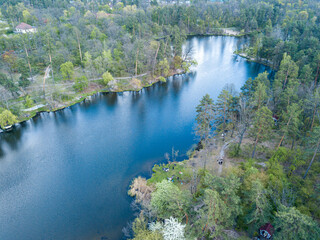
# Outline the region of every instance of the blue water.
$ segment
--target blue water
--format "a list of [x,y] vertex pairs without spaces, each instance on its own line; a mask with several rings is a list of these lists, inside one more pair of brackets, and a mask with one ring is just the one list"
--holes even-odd
[[170,152],[172,147],[184,153],[196,142],[193,132],[196,105],[204,94],[208,93],[215,99],[225,84],[234,84],[236,89],[240,89],[246,79],[266,70],[264,66],[249,62],[232,54],[244,40],[231,37],[193,37],[186,42],[193,47],[193,56],[198,61],[198,65],[191,74],[169,78],[167,83],[158,83],[139,92],[112,93],[96,95],[91,102],[84,102],[54,113],[44,113],[33,119],[16,127],[13,132],[0,134],[0,240],[31,239],[122,239],[122,228],[134,217],[130,205],[131,200],[126,194],[132,178],[139,175],[150,176],[152,167],[155,163],[164,162],[164,152]]

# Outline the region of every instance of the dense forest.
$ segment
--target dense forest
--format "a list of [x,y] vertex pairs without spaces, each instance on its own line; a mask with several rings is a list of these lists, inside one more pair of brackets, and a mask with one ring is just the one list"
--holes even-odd
[[[317,1],[253,1],[255,0],[214,2],[198,1],[180,1],[176,2],[164,1],[72,1],[45,1],[1,1],[0,32],[1,72],[0,76],[1,92],[1,107],[13,113],[2,117],[4,125],[24,120],[35,114],[34,110],[52,110],[66,106],[83,99],[84,97],[100,90],[109,91],[138,90],[170,75],[188,71],[193,62],[188,49],[182,49],[182,45],[188,35],[201,35],[224,34],[226,29],[236,29],[236,35],[251,35],[250,44],[239,50],[239,53],[256,61],[263,61],[277,70],[285,52],[298,67],[298,78],[308,85],[313,81],[315,86],[318,81],[320,59],[319,40],[320,36],[319,21],[319,5]],[[27,24],[35,30],[31,33],[16,33],[19,23]]]
[[[215,102],[210,95],[205,95],[197,107],[195,134],[199,141],[198,146],[188,152],[188,161],[176,162],[177,152],[173,149],[172,153],[167,155],[168,164],[155,166],[153,176],[147,180],[140,177],[133,180],[129,194],[135,197],[134,206],[139,213],[136,219],[124,232],[129,239],[248,239],[259,236],[258,229],[268,222],[274,226],[274,239],[320,239],[320,177],[320,85],[320,3],[315,0],[236,0],[211,2],[198,0],[192,1],[126,1],[87,0],[68,1],[62,0],[22,1],[1,1],[0,74],[0,126],[4,127],[25,119],[40,110],[52,110],[63,106],[64,102],[75,102],[97,91],[138,90],[173,74],[187,72],[194,63],[191,57],[191,49],[182,46],[189,35],[226,35],[226,29],[231,29],[239,36],[249,36],[250,41],[235,52],[253,61],[261,62],[272,67],[276,73],[272,79],[266,71],[254,79],[248,79],[238,94],[231,86],[226,86]],[[27,34],[16,33],[16,27],[22,21],[37,30]]]

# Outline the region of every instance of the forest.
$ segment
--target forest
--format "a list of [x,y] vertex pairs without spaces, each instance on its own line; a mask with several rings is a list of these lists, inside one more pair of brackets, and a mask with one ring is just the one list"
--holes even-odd
[[[225,29],[235,29],[239,36],[250,35],[250,43],[237,51],[239,54],[252,60],[264,62],[277,70],[285,52],[299,66],[298,77],[303,78],[307,85],[311,80],[318,81],[320,59],[319,46],[319,5],[317,1],[253,1],[255,0],[214,2],[198,1],[180,1],[176,3],[168,1],[79,1],[45,1],[11,1],[1,1],[0,29],[1,75],[0,73],[1,109],[11,112],[10,117],[2,117],[3,125],[25,120],[35,115],[36,111],[49,111],[61,108],[82,100],[87,96],[101,90],[108,91],[138,90],[160,80],[164,81],[167,76],[188,71],[191,65],[196,64],[190,57],[190,51],[181,49],[186,37],[192,35],[222,35]],[[22,34],[17,32],[18,23],[28,24],[35,32]]]
[[[173,149],[167,156],[167,164],[155,165],[150,180],[139,177],[133,180],[128,194],[134,197],[133,207],[137,210],[137,217],[124,231],[125,237],[138,240],[151,239],[249,239],[259,236],[259,228],[270,222],[274,228],[273,239],[320,239],[320,177],[320,85],[320,3],[316,0],[288,0],[158,1],[60,0],[24,1],[1,1],[0,30],[0,70],[0,126],[4,127],[29,118],[41,110],[50,111],[81,100],[86,96],[98,91],[138,90],[174,74],[187,72],[196,62],[190,57],[190,49],[181,47],[189,35],[224,35],[226,29],[233,29],[239,37],[249,37],[249,42],[235,52],[253,61],[269,65],[275,72],[274,77],[266,72],[260,74],[254,79],[248,79],[239,93],[227,85],[216,100],[203,92],[204,96],[196,109],[196,125],[194,133],[200,143],[187,153],[188,157],[185,161],[176,161],[177,152]],[[36,29],[34,33],[18,34],[15,28],[21,21]]]

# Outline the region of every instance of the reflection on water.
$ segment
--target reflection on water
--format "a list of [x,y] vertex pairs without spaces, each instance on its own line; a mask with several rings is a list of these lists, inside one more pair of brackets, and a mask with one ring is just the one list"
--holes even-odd
[[249,63],[233,54],[234,50],[247,40],[228,37],[195,37],[188,40],[198,64],[192,73],[170,77],[166,83],[159,83],[137,92],[111,93],[96,94],[92,98],[76,105],[54,113],[43,113],[17,127],[10,133],[0,133],[0,240],[31,239],[98,239],[105,236],[109,239],[120,239],[122,235],[121,230],[134,216],[130,206],[131,199],[126,194],[131,179],[137,175],[150,176],[152,165],[164,161],[164,153],[170,151],[173,146],[184,154],[194,142],[192,131],[194,124],[195,108],[202,96],[208,92],[215,99],[225,84],[233,84],[238,91],[247,78],[256,76],[267,68],[259,64]]

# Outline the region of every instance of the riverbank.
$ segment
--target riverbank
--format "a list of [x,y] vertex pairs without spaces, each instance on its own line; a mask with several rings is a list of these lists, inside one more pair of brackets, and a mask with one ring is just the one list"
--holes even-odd
[[240,37],[249,36],[254,33],[253,32],[249,32],[239,31],[239,29],[235,28],[215,28],[217,29],[213,29],[213,31],[209,33],[200,34],[192,33],[187,34],[188,37],[201,36],[223,36],[236,37]]
[[82,92],[73,94],[72,99],[62,102],[52,101],[52,96],[47,99],[44,97],[45,101],[44,102],[34,106],[27,109],[23,109],[23,114],[21,118],[19,116],[17,124],[27,121],[31,119],[41,113],[46,112],[55,112],[69,107],[84,101],[90,101],[92,97],[96,94],[101,93],[115,93],[126,92],[131,91],[136,92],[153,85],[159,82],[163,82],[168,78],[176,75],[185,74],[186,72],[181,69],[171,69],[166,79],[161,76],[154,77],[149,73],[140,74],[136,76],[128,77],[122,77],[114,78],[108,85],[108,87],[103,86],[98,82],[103,78],[99,79],[90,79],[87,89]]
[[273,62],[270,61],[266,59],[260,58],[262,59],[258,59],[254,57],[250,56],[246,53],[244,52],[236,51],[233,53],[243,58],[247,59],[247,61],[258,63],[269,67],[272,69],[273,69]]

